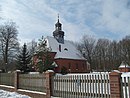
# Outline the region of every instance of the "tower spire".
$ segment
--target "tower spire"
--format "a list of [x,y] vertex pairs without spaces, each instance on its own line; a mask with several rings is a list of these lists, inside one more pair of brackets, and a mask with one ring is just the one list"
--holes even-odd
[[58,14],[58,23],[59,21],[59,12]]
[[55,31],[53,33],[54,38],[56,38],[59,43],[64,43],[64,32],[62,30],[62,25],[59,21],[59,13],[58,16],[58,20],[56,24],[55,25]]

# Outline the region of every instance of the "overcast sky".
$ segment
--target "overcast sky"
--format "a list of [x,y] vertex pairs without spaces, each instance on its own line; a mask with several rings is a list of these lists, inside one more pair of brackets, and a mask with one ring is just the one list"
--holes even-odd
[[98,38],[106,38],[114,40],[118,40],[130,34],[130,0],[0,0],[0,7],[1,11],[0,12],[0,16],[5,20],[13,20],[19,26],[18,31],[19,29],[19,34],[18,36],[20,43],[26,42],[30,42],[33,39],[37,40],[37,39],[41,38],[42,34],[44,36],[53,36],[52,32],[55,30],[54,25],[57,21],[57,15],[59,12],[60,16],[60,21],[63,25],[63,29],[65,32],[65,39],[75,41],[79,41],[84,34],[90,35],[95,37]]

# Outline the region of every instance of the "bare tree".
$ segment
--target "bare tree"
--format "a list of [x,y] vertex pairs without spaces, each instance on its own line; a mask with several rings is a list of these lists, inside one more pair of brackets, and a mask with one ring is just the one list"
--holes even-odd
[[85,35],[84,35],[81,41],[81,44],[78,45],[78,49],[82,54],[88,61],[90,63],[91,67],[93,67],[92,62],[93,52],[95,51],[93,51],[95,47],[95,42],[97,41],[93,38],[89,36]]
[[96,58],[97,62],[97,63],[98,68],[96,69],[102,69],[106,70],[106,67],[109,60],[108,55],[109,55],[108,48],[109,50],[110,41],[107,39],[98,39],[97,43],[95,47],[94,54],[95,52],[94,58]]
[[15,53],[13,52],[17,50],[15,49],[17,49],[19,44],[18,41],[17,37],[18,31],[15,23],[11,21],[12,22],[8,22],[3,25],[0,26],[0,42],[1,46],[0,47],[3,60],[5,65],[5,69],[7,70],[7,66],[9,62],[9,58],[13,56]]
[[107,69],[111,70],[112,69],[117,69],[117,67],[118,67],[120,63],[120,59],[121,55],[120,54],[120,50],[119,45],[117,41],[112,41],[109,46],[108,49],[108,60]]
[[124,61],[130,64],[130,36],[126,36],[126,37],[122,39],[119,43],[120,47],[120,52],[122,61]]
[[86,35],[84,36],[83,37],[81,42],[77,44],[77,47],[81,54],[86,58],[87,58],[88,62],[90,63],[92,68],[98,70],[105,71],[105,70],[109,71],[115,69],[117,69],[122,61],[124,61],[128,63],[129,65],[130,63],[130,35],[128,36],[127,36],[118,42],[116,41],[112,41],[108,39],[99,39],[98,38],[97,43],[95,39]]

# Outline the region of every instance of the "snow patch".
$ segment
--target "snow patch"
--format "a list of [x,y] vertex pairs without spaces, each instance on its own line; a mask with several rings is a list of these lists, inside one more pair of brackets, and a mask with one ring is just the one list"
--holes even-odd
[[39,72],[29,72],[29,74],[39,74]]
[[10,92],[2,90],[0,90],[0,98],[31,98],[31,97],[24,95],[19,94],[15,92]]
[[130,72],[123,72],[121,76],[124,77],[130,77]]
[[122,73],[119,71],[119,70],[112,70],[112,72]]
[[21,91],[30,93],[41,94],[46,95],[46,93],[36,91],[32,91],[28,90],[18,89],[18,91]]
[[1,85],[0,86],[1,87],[11,88],[15,88],[13,86]]
[[47,70],[47,72],[55,72],[52,70]]

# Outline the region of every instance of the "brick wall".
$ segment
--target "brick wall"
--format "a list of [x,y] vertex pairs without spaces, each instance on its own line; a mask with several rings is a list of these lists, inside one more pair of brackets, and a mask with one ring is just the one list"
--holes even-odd
[[110,80],[110,88],[111,98],[122,98],[121,95],[122,94],[121,91],[121,73],[119,72],[112,72],[109,74]]
[[130,68],[119,68],[119,71],[122,72],[130,72]]
[[[55,72],[61,72],[61,69],[64,65],[68,70],[68,72],[73,73],[77,73],[90,72],[91,68],[90,70],[90,65],[87,65],[87,61],[85,60],[71,59],[65,59],[67,58],[63,59],[65,58],[54,59],[54,58],[56,54],[56,52],[52,52],[48,54],[50,55],[52,61],[55,61],[58,66],[59,67],[55,68]],[[35,66],[36,65],[38,61],[37,56],[36,54],[33,58],[33,62]],[[44,57],[43,60],[44,62]]]
[[79,60],[65,59],[56,59],[55,61],[58,66],[56,69],[56,72],[60,72],[62,67],[65,66],[68,70],[68,72],[73,73],[77,73],[90,72],[90,66],[86,64],[86,60]]

